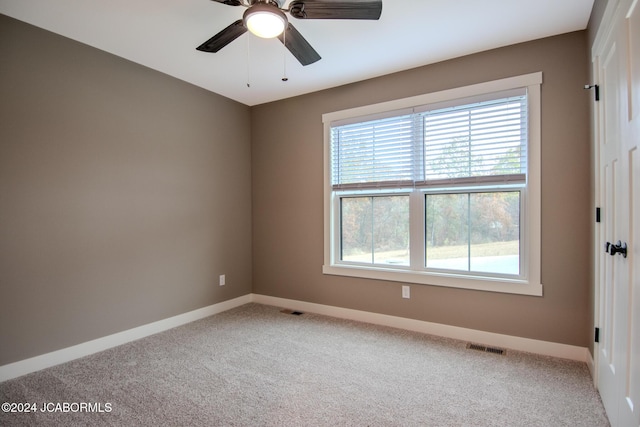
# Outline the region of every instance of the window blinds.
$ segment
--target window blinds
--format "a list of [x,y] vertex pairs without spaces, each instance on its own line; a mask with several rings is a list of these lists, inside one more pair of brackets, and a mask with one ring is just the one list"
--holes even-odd
[[527,153],[527,98],[523,89],[522,94],[470,103],[460,102],[454,106],[418,107],[408,114],[331,126],[332,186],[335,190],[469,184],[467,183],[522,182],[526,181]]

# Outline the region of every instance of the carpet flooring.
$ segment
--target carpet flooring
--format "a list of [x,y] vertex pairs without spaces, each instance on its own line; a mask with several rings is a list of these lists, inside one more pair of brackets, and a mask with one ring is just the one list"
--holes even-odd
[[61,365],[0,383],[0,402],[36,404],[36,413],[0,413],[0,426],[388,426],[609,426],[598,392],[593,387],[587,364],[508,350],[503,355],[466,348],[468,343],[401,330],[306,313],[301,315],[282,313],[279,308],[256,304],[249,304],[196,322]]

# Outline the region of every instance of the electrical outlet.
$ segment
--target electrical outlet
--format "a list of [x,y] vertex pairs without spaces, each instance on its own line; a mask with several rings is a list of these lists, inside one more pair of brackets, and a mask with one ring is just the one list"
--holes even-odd
[[402,298],[409,299],[410,297],[410,286],[403,285],[402,288]]
[[219,276],[219,286],[224,286],[226,283],[226,279],[224,274]]

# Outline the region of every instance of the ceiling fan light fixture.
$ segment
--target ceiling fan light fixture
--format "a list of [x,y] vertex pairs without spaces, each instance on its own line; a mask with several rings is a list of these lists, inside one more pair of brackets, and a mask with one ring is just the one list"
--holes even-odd
[[273,38],[282,34],[287,24],[287,19],[284,13],[278,8],[265,3],[256,4],[245,11],[243,18],[245,26],[254,34],[259,37],[266,38]]

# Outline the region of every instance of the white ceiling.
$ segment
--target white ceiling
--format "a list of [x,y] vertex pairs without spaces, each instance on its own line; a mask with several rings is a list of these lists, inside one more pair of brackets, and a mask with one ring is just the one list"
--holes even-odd
[[[490,49],[586,28],[594,0],[383,0],[382,17],[377,21],[305,20],[290,18],[291,22],[322,57],[321,61],[302,67],[277,39],[265,40],[246,33],[217,53],[198,52],[195,48],[234,21],[241,18],[245,9],[205,0],[0,0],[0,13],[10,16],[162,72],[250,106],[337,86]],[[287,82],[282,81],[286,66]]]

